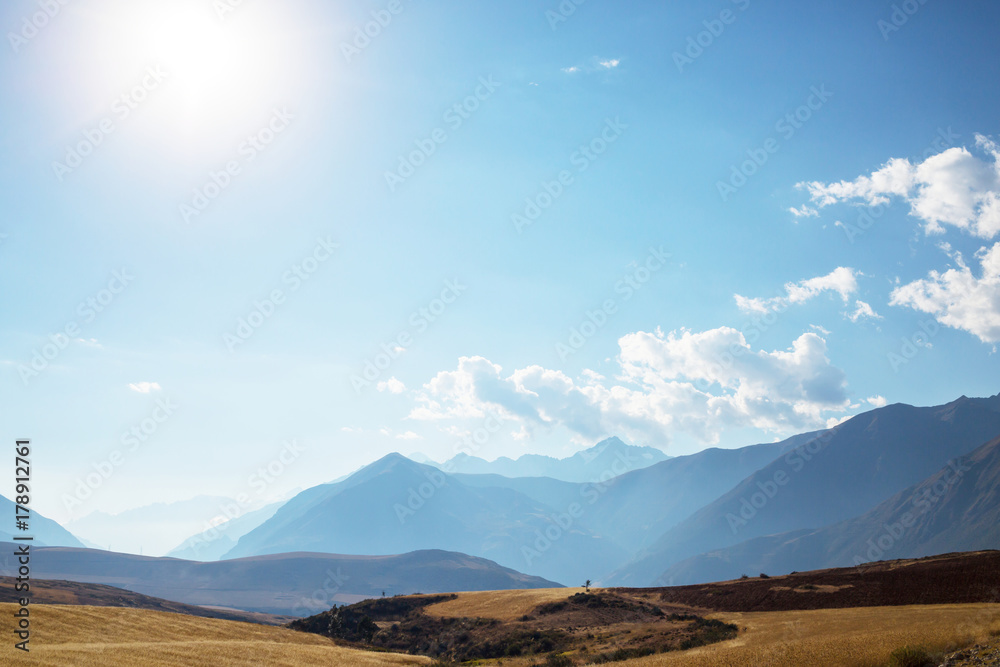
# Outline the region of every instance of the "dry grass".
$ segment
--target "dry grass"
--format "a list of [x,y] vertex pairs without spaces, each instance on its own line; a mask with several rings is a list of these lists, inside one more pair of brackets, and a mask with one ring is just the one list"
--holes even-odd
[[538,606],[545,603],[561,601],[583,590],[582,588],[560,588],[556,589],[541,589],[473,592],[459,593],[456,599],[426,607],[425,613],[431,616],[442,617],[454,617],[489,618],[504,621],[513,621],[529,613]]
[[[9,637],[0,648],[0,665],[30,665],[91,667],[118,666],[168,667],[190,665],[228,667],[251,665],[286,666],[323,666],[372,667],[384,665],[428,665],[430,660],[418,657],[357,651],[336,646],[326,638],[275,627],[141,610],[102,607],[40,605],[31,608],[32,632],[29,655],[15,650]],[[0,604],[0,616],[10,619],[16,608],[13,604]]]
[[741,633],[738,639],[681,653],[667,654],[620,663],[632,667],[782,667],[786,666],[807,667],[882,667],[887,664],[892,651],[905,645],[919,645],[933,651],[946,651],[970,644],[1000,630],[1000,604],[967,604],[818,610],[783,612],[721,613],[710,616],[740,625]]

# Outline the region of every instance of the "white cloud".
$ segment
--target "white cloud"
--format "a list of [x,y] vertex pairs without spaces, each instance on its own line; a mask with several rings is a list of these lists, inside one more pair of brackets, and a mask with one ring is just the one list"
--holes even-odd
[[811,324],[810,329],[816,332],[827,336],[831,335],[831,331],[819,325]]
[[155,391],[160,391],[161,389],[160,385],[155,382],[140,382],[138,383],[131,383],[127,386],[133,391],[143,394],[148,394]]
[[598,65],[606,69],[613,69],[619,66],[621,61],[618,59],[609,59],[605,60],[598,61]]
[[580,67],[573,66],[571,67],[562,68],[563,73],[571,74],[576,73],[580,71]]
[[403,394],[406,390],[406,385],[395,377],[391,377],[386,381],[380,382],[375,386],[379,392],[388,392],[394,394]]
[[395,435],[396,439],[405,440],[421,440],[424,438],[412,431],[407,431],[407,432]]
[[799,208],[792,207],[788,209],[796,218],[811,217],[818,217],[819,213],[818,210],[807,205],[804,205]]
[[812,202],[819,208],[842,202],[860,201],[871,206],[889,203],[894,196],[910,204],[910,214],[923,221],[926,233],[942,233],[945,225],[951,225],[983,238],[992,238],[1000,232],[1000,145],[984,136],[976,134],[976,145],[987,157],[981,160],[964,147],[950,148],[917,164],[907,159],[893,158],[880,169],[867,176],[861,176],[854,180],[835,183],[808,182],[797,184],[809,192]]
[[847,315],[848,319],[856,323],[862,319],[873,319],[878,320],[882,318],[869,304],[858,299],[855,303],[855,308],[854,312]]
[[456,370],[441,372],[416,393],[418,404],[409,417],[426,420],[482,418],[489,411],[498,411],[525,429],[563,427],[588,440],[619,432],[636,440],[666,444],[674,433],[685,432],[705,442],[716,442],[723,430],[746,427],[783,432],[824,427],[830,412],[842,414],[848,406],[845,375],[826,358],[826,342],[814,333],[802,334],[787,351],[753,351],[742,334],[734,329],[722,328],[704,332],[636,333],[620,338],[619,375],[613,382],[590,375],[581,383],[559,371],[532,366],[504,374],[501,367],[481,357],[461,357]]
[[1000,241],[991,248],[981,248],[976,255],[980,262],[980,276],[976,277],[972,270],[965,262],[960,253],[953,253],[952,257],[958,266],[941,273],[932,270],[927,277],[896,288],[891,295],[890,304],[909,307],[915,310],[933,315],[941,324],[971,333],[987,344],[1000,342]]
[[887,399],[880,395],[876,395],[866,399],[865,398],[866,402],[876,408],[886,407],[887,403]]
[[836,292],[846,304],[858,288],[857,274],[853,268],[839,267],[829,274],[794,283],[786,283],[785,288],[786,295],[768,299],[750,298],[738,294],[734,295],[737,306],[742,312],[761,314],[785,309],[790,305],[803,304],[826,292]]

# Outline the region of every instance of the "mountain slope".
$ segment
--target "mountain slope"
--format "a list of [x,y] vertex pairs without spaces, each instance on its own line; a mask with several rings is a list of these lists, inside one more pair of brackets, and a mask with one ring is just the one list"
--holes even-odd
[[182,559],[202,561],[213,561],[221,558],[237,544],[239,538],[256,528],[272,517],[284,503],[278,502],[248,513],[215,526],[189,538],[166,554],[168,556]]
[[474,488],[432,467],[419,464],[394,453],[361,470],[346,481],[310,489],[289,501],[269,520],[240,539],[227,558],[295,551],[338,553],[390,554],[425,549],[445,549],[487,558],[514,569],[564,583],[577,584],[625,561],[629,554],[609,540],[594,535],[568,514],[568,508],[554,509],[514,490],[496,487]]
[[600,480],[605,471],[610,470],[623,455],[635,462],[635,467],[645,467],[671,458],[655,447],[643,447],[628,445],[616,437],[611,437],[586,450],[564,459],[538,455],[526,454],[515,460],[503,456],[492,462],[462,453],[441,464],[429,463],[448,473],[473,474],[494,474],[512,478],[521,477],[546,477],[563,481],[582,483]]
[[726,549],[685,560],[669,569],[664,576],[677,583],[692,583],[732,578],[746,571],[776,573],[815,568],[862,566],[873,561],[900,558],[916,558],[950,552],[1000,548],[1000,437],[957,459],[920,483],[904,490],[863,515],[814,531],[800,531],[754,539]]
[[781,457],[745,479],[734,488],[661,536],[654,544],[608,579],[615,585],[646,585],[674,564],[699,554],[728,547],[757,537],[825,526],[863,513],[911,485],[931,475],[952,458],[962,456],[1000,433],[1000,395],[986,399],[961,398],[944,406],[921,408],[897,404],[859,415]]
[[[273,614],[302,616],[329,609],[334,603],[352,603],[364,598],[418,592],[431,593],[476,590],[551,588],[558,584],[501,567],[491,561],[443,551],[426,551],[390,556],[348,556],[329,554],[290,553],[253,558],[205,563],[92,550],[63,548],[41,548],[32,551],[32,578],[110,585],[151,596],[188,604],[232,608]],[[7,571],[17,571],[14,549],[5,544],[0,562]]]
[[29,530],[18,535],[14,535],[5,529],[14,527],[13,525],[16,508],[15,503],[0,494],[0,516],[9,517],[9,522],[5,520],[3,529],[0,529],[0,542],[11,542],[13,537],[28,535],[33,536],[33,545],[44,546],[55,546],[84,547],[83,543],[69,531],[56,522],[39,514],[32,509],[29,522]]
[[224,514],[227,507],[240,507],[239,503],[229,497],[199,496],[191,499],[172,503],[158,503],[128,510],[114,515],[99,511],[92,512],[67,524],[69,529],[102,548],[113,548],[120,552],[151,555],[163,555],[187,538],[203,529]]

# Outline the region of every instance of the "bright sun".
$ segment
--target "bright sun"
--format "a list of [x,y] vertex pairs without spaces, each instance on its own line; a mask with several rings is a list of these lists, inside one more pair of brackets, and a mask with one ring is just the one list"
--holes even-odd
[[245,2],[220,16],[215,3],[205,0],[92,0],[84,17],[86,28],[76,31],[74,43],[66,45],[65,59],[73,58],[72,67],[83,73],[82,89],[94,108],[102,108],[140,84],[151,67],[166,74],[143,103],[143,114],[154,119],[164,145],[174,152],[190,151],[226,134],[226,129],[267,117],[275,106],[292,105],[297,82],[302,80],[304,65],[296,30],[302,28],[282,5]]

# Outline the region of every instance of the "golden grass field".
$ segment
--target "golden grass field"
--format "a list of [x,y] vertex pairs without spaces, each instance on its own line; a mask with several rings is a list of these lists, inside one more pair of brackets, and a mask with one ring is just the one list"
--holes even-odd
[[555,589],[543,589],[471,592],[459,593],[457,599],[428,606],[425,611],[428,615],[440,617],[469,617],[490,618],[506,621],[515,620],[530,612],[540,604],[562,600],[582,591],[582,588],[559,588]]
[[[932,651],[950,651],[1000,633],[1000,604],[965,604],[837,609],[786,612],[712,613],[705,616],[737,624],[741,630],[738,639],[683,652],[662,654],[613,664],[633,667],[885,667],[892,651],[906,645],[920,645]],[[516,619],[538,605],[568,597],[581,589],[542,589],[527,591],[460,593],[458,599],[428,607],[427,613],[442,616],[480,616],[505,620]],[[521,667],[535,663],[535,659],[503,659],[504,667]]]
[[[275,627],[142,610],[104,607],[37,605],[31,608],[32,631],[29,655],[12,648],[14,635],[5,630],[3,644],[0,648],[0,665],[99,667],[159,667],[194,666],[231,667],[253,665],[286,667],[315,666],[373,667],[387,665],[429,665],[431,660],[419,657],[359,651],[338,647],[326,638]],[[0,618],[11,619],[16,606],[12,604],[0,604]],[[1,625],[11,628],[9,619]]]

